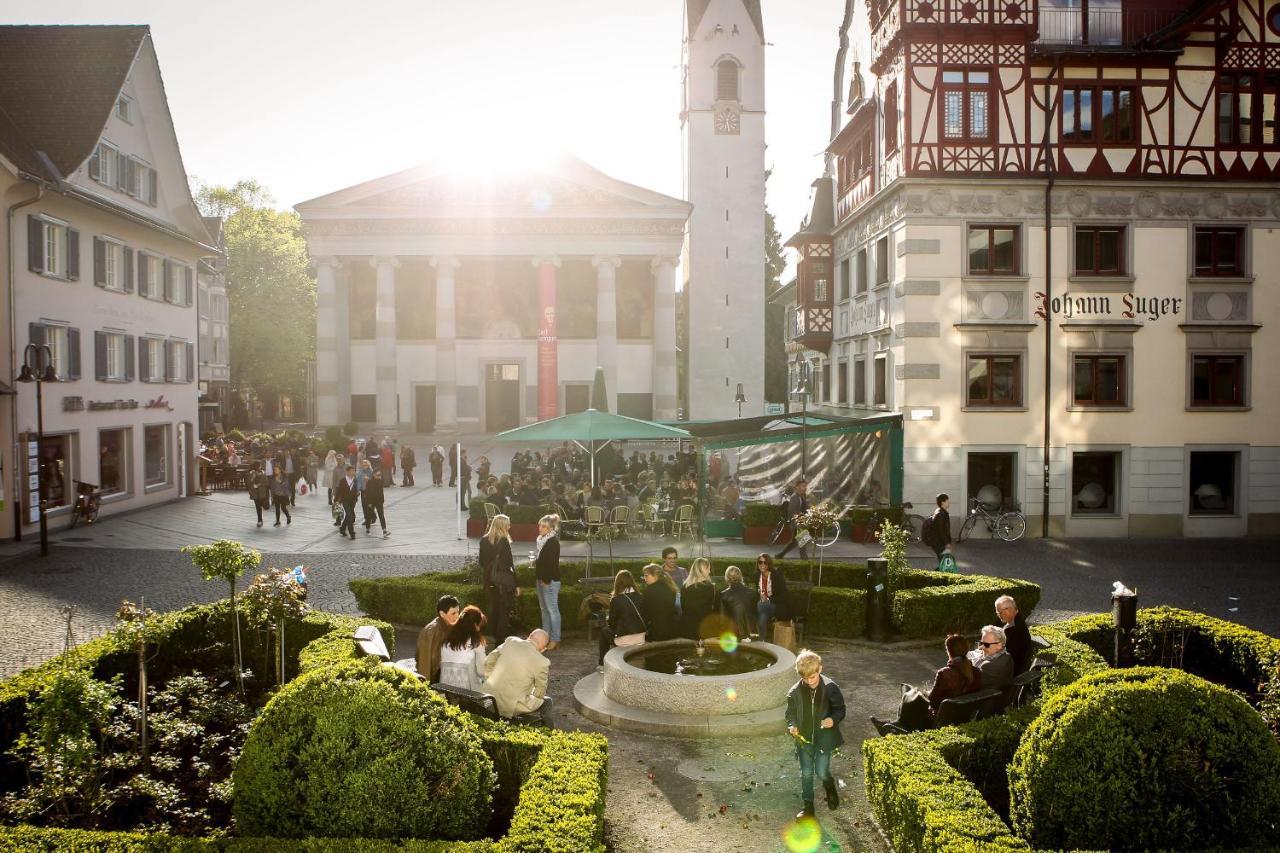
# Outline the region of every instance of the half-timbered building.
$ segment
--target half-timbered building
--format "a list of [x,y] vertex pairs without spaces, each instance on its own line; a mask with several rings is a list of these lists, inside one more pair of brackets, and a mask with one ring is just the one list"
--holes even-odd
[[1046,515],[1051,536],[1255,535],[1280,531],[1280,401],[1269,390],[1277,385],[1280,243],[1280,3],[1275,0],[867,0],[859,5],[851,41],[870,72],[865,97],[856,78],[842,127],[830,142],[828,174],[815,186],[815,212],[793,241],[801,255],[789,344],[820,380],[810,385],[826,405],[901,410],[906,423],[905,493],[919,507],[946,491],[958,506],[979,495],[1021,505],[1036,536]]

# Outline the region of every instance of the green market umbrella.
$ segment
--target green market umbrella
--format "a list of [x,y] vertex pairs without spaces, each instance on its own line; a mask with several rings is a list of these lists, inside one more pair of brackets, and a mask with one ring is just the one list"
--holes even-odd
[[[494,436],[495,441],[524,443],[528,444],[572,441],[588,453],[591,460],[591,481],[594,485],[595,453],[612,441],[635,440],[675,440],[691,438],[686,430],[657,423],[591,409],[508,430]],[[597,448],[597,441],[603,443]]]

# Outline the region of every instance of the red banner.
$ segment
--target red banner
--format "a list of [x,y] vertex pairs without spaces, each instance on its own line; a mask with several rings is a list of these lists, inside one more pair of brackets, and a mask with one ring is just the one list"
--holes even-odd
[[538,268],[539,296],[538,373],[538,420],[548,420],[558,415],[558,342],[556,324],[556,269],[553,263],[543,261]]

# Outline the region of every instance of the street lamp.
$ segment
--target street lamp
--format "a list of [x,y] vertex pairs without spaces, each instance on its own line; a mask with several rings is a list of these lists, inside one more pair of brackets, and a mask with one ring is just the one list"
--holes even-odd
[[16,381],[26,383],[35,382],[36,391],[37,413],[37,481],[41,556],[48,556],[48,536],[46,510],[46,500],[43,473],[43,415],[42,386],[46,383],[60,381],[54,368],[52,351],[48,345],[28,344],[24,350],[24,364]]
[[801,419],[802,432],[801,437],[801,477],[807,477],[806,439],[807,427],[807,402],[810,394],[809,367],[808,363],[798,352],[794,361],[796,381],[791,393],[792,399],[798,399],[802,406]]
[[742,405],[747,402],[742,383],[737,383],[735,401],[738,407],[738,419],[742,417]]

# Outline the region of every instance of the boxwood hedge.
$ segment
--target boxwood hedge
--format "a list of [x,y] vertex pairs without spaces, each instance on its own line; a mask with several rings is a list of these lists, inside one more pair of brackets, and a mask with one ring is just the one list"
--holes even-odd
[[[889,585],[892,625],[894,632],[907,637],[940,637],[953,630],[972,631],[994,620],[994,600],[1005,593],[1015,596],[1023,613],[1030,614],[1039,603],[1040,588],[1031,582],[976,575],[955,575],[930,571],[910,570],[890,574]],[[353,579],[349,584],[362,610],[397,624],[418,625],[434,618],[435,601],[443,594],[455,595],[465,604],[475,604],[484,609],[489,605],[475,575],[464,572],[446,572],[403,577]],[[864,636],[868,574],[864,564],[830,563],[823,565],[821,587],[792,592],[808,610],[807,632],[812,635],[851,638]],[[567,626],[578,624],[577,615],[586,589],[579,584],[585,569],[584,563],[568,562],[561,565],[563,583],[559,604]],[[818,576],[807,561],[780,561],[780,567],[790,581],[807,581]],[[749,583],[755,581],[756,573],[750,559],[712,559],[713,574],[720,575],[731,564],[743,569]],[[517,604],[522,621],[531,626],[539,624],[540,616],[535,595],[522,595]],[[613,560],[613,571],[627,569],[637,576],[647,560]],[[532,591],[534,577],[526,565],[516,570],[521,587]],[[596,560],[593,569],[595,577],[607,576],[606,561]],[[588,591],[607,591],[606,585]]]
[[[1039,705],[968,725],[863,741],[866,791],[876,820],[897,851],[943,851],[967,853],[990,850],[1031,850],[1027,842],[1018,837],[990,804],[1008,802],[1008,766],[1028,725],[1041,713]],[[1138,651],[1163,648],[1159,638],[1174,632],[1184,648],[1177,662],[1203,676],[1229,685],[1263,675],[1250,692],[1262,695],[1259,709],[1265,714],[1280,677],[1275,668],[1275,654],[1280,641],[1244,627],[1196,613],[1166,607],[1138,611]],[[1045,700],[1088,674],[1107,672],[1113,633],[1109,614],[1097,614],[1033,628],[1033,632],[1049,641],[1057,662],[1042,681]],[[1261,837],[1252,849],[1268,849],[1269,842]]]

